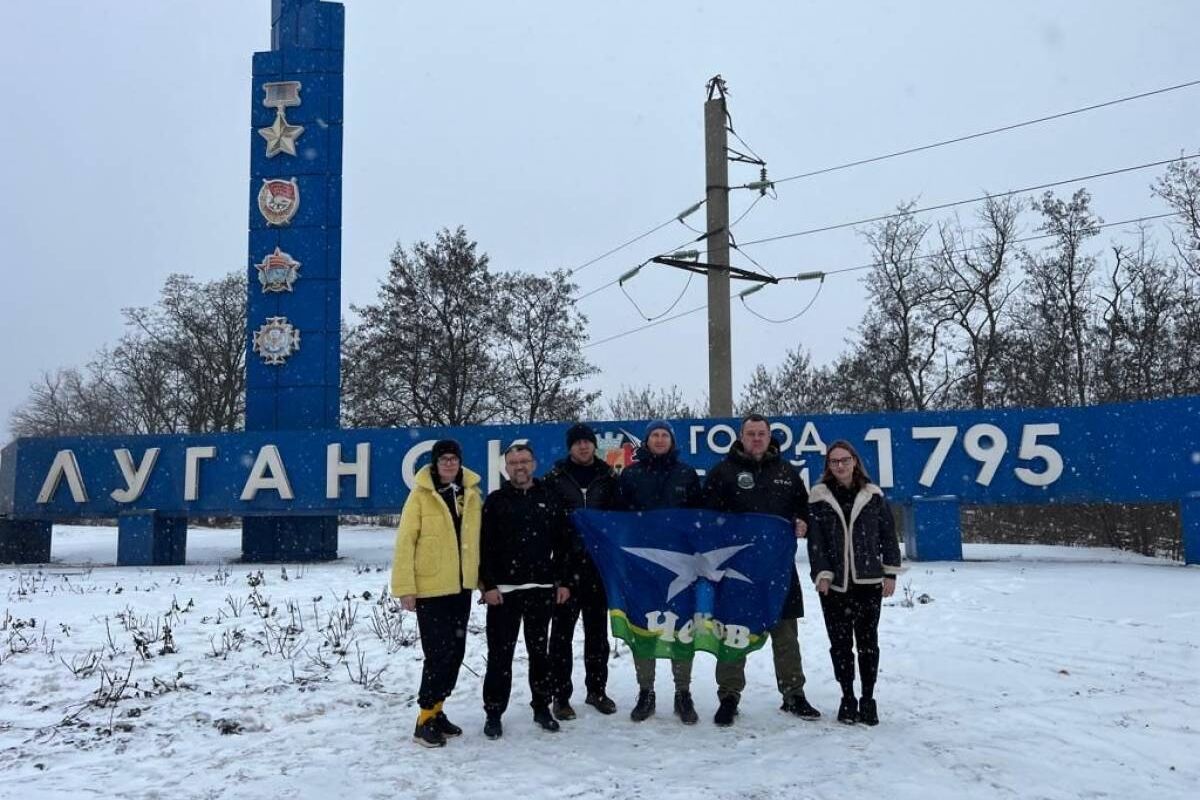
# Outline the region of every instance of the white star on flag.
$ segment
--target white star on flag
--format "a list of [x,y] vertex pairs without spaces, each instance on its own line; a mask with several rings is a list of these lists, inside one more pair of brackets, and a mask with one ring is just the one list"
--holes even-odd
[[750,544],[743,544],[708,551],[704,553],[690,553],[651,548],[621,547],[624,551],[669,569],[677,575],[668,587],[667,602],[702,577],[717,583],[725,577],[752,583],[750,579],[738,571],[730,569],[721,569],[720,565]]

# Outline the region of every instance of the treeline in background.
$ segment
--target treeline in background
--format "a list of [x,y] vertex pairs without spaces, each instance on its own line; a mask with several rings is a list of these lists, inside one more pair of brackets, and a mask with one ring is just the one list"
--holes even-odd
[[[776,362],[759,364],[737,398],[736,409],[771,415],[1086,405],[1200,394],[1200,169],[1178,160],[1149,187],[1163,207],[1157,218],[1114,223],[1098,217],[1085,188],[1069,196],[1003,197],[984,202],[976,214],[929,220],[905,203],[890,217],[860,231],[873,254],[865,273],[866,311],[831,364],[816,365],[800,340]],[[496,270],[462,227],[439,231],[433,241],[396,246],[374,302],[354,307],[342,335],[342,414],[345,427],[423,426],[707,416],[707,400],[687,397],[677,386],[627,386],[608,397],[591,388],[597,369],[586,360],[587,319],[573,304],[577,288],[562,269],[543,274]],[[235,431],[244,420],[246,275],[240,270],[211,282],[172,274],[154,306],[123,309],[125,333],[84,365],[44,373],[9,421],[12,436]],[[1066,543],[1116,547],[1180,558],[1179,523],[1174,506],[970,508],[964,512],[964,535],[970,540]]]

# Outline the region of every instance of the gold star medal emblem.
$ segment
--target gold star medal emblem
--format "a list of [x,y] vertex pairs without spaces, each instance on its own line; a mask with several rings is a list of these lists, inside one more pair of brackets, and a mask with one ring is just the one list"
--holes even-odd
[[304,127],[289,124],[283,109],[301,105],[300,92],[303,85],[298,81],[284,81],[263,83],[264,98],[262,102],[264,106],[276,108],[276,118],[271,126],[258,129],[258,133],[267,141],[266,157],[272,158],[280,153],[296,156],[296,140],[304,133]]
[[266,157],[272,158],[280,153],[284,153],[291,156],[296,156],[296,141],[304,132],[303,126],[289,124],[283,112],[283,108],[279,106],[274,122],[271,126],[258,129],[258,133],[266,140]]

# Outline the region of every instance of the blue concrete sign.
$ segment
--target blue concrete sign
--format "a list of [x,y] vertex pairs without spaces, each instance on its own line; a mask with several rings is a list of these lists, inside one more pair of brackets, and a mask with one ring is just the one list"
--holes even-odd
[[[1183,502],[1189,560],[1199,560],[1196,503],[1200,495],[1200,398],[1181,399],[1081,408],[842,415],[779,418],[772,425],[782,450],[809,484],[819,477],[828,443],[843,437],[854,443],[873,477],[912,517],[906,544],[911,558],[934,559],[962,557],[957,517],[959,505],[1115,502]],[[451,437],[463,443],[465,463],[483,475],[487,491],[496,489],[503,477],[502,450],[514,441],[527,440],[537,452],[543,470],[565,455],[563,424],[442,428],[254,432],[189,436],[96,437],[18,440],[5,449],[0,468],[0,513],[28,521],[154,513],[165,518],[207,515],[277,518],[399,511],[435,439]],[[737,435],[737,420],[673,420],[684,456],[704,470],[725,455]],[[598,423],[601,456],[618,468],[630,461],[643,427],[642,422]]]
[[[250,109],[249,237],[246,375],[246,431],[331,430],[339,426],[341,209],[344,9],[340,4],[310,0],[272,0],[271,51],[254,53]],[[243,549],[250,558],[273,559],[284,557],[295,547],[312,558],[336,557],[338,521],[333,517],[249,517],[243,524]]]
[[[52,520],[118,519],[118,561],[123,564],[183,563],[189,517],[216,515],[243,518],[243,556],[250,560],[317,560],[337,557],[337,514],[398,512],[435,439],[453,437],[463,444],[466,464],[483,474],[488,492],[500,486],[503,448],[520,439],[533,444],[544,469],[564,454],[564,425],[493,426],[456,429],[339,430],[341,197],[344,16],[341,4],[316,0],[272,0],[271,50],[254,54],[250,96],[246,432],[182,436],[127,436],[21,439],[5,447],[0,463],[0,561],[49,561]],[[773,426],[782,451],[809,484],[818,478],[828,444],[839,437],[854,442],[878,483],[905,508],[907,554],[920,559],[961,558],[959,504],[1164,501],[1181,503],[1186,561],[1200,564],[1200,397],[1176,400],[1086,408],[788,417]],[[726,453],[737,436],[736,420],[674,420],[682,451],[698,468],[707,469]],[[644,423],[600,423],[602,456],[618,468],[630,462]]]

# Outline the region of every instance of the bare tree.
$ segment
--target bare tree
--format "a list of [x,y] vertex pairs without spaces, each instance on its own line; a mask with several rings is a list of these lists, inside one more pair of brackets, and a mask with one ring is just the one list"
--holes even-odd
[[936,292],[948,316],[949,324],[958,331],[960,380],[969,407],[983,408],[999,394],[996,385],[997,364],[1005,335],[1005,311],[1019,284],[1014,284],[1011,275],[1018,252],[1012,242],[1016,235],[1021,204],[1019,200],[989,198],[979,214],[980,231],[968,232],[957,219],[939,225],[941,247],[934,262]]
[[1033,207],[1043,216],[1039,230],[1053,239],[1049,248],[1024,256],[1026,281],[1021,300],[1012,305],[1011,335],[1004,352],[1002,369],[1007,404],[1028,406],[1083,405],[1090,401],[1090,367],[1096,311],[1094,279],[1097,259],[1085,251],[1088,241],[1099,233],[1100,219],[1090,211],[1090,195],[1083,188],[1065,201],[1048,192]]
[[610,420],[645,420],[679,418],[689,418],[702,416],[695,407],[687,402],[678,386],[673,385],[667,389],[656,389],[649,385],[639,387],[623,387],[616,396],[608,401],[607,413],[592,414]]
[[1028,268],[1038,293],[1040,306],[1047,323],[1042,332],[1049,335],[1056,326],[1061,332],[1058,338],[1062,372],[1061,398],[1066,404],[1085,405],[1088,401],[1088,376],[1089,334],[1094,308],[1092,278],[1097,259],[1084,253],[1085,242],[1098,234],[1102,220],[1091,212],[1089,192],[1080,188],[1068,202],[1048,192],[1033,207],[1043,215],[1043,224],[1038,229],[1054,237],[1055,245],[1041,256],[1030,259]]
[[124,309],[127,329],[115,347],[101,349],[85,369],[65,369],[47,375],[31,387],[30,397],[13,415],[10,428],[18,435],[109,433],[173,433],[235,430],[242,425],[244,410],[244,350],[245,278],[240,272],[203,283],[184,275],[170,275],[155,306]]
[[129,397],[135,414],[134,427],[145,432],[200,432],[237,430],[244,416],[246,291],[244,275],[232,273],[216,281],[201,283],[182,273],[169,276],[156,305],[124,309],[127,331],[114,348],[101,354],[99,375],[109,389]]
[[13,436],[60,436],[119,433],[126,429],[121,413],[123,406],[114,400],[93,377],[76,368],[66,368],[42,375],[39,381],[31,385],[29,397],[13,413],[9,424]]
[[1200,392],[1200,167],[1188,162],[1177,162],[1168,166],[1166,173],[1153,187],[1155,193],[1166,201],[1177,216],[1171,230],[1171,240],[1175,250],[1180,276],[1180,283],[1176,319],[1177,376],[1176,394]]
[[516,272],[502,276],[498,281],[499,344],[499,363],[505,379],[503,404],[512,419],[530,423],[578,419],[599,396],[599,392],[587,392],[578,384],[597,370],[582,355],[582,346],[586,340],[586,317],[577,311],[571,297],[576,288],[560,270],[544,276]]
[[823,413],[831,410],[835,399],[831,391],[829,372],[812,366],[810,354],[800,345],[786,353],[783,363],[773,373],[763,364],[758,365],[737,403],[737,413],[742,414],[754,412],[770,415],[785,415],[805,413]]
[[870,308],[860,328],[860,340],[874,355],[876,368],[899,378],[905,389],[904,407],[920,411],[940,405],[953,381],[944,341],[948,315],[937,289],[929,258],[920,252],[930,225],[919,221],[910,213],[913,203],[899,206],[899,214],[886,219],[864,235],[874,251],[875,264],[865,281],[870,299]]
[[1178,161],[1169,165],[1165,174],[1153,186],[1154,193],[1166,201],[1176,215],[1176,223],[1172,230],[1172,242],[1183,265],[1196,277],[1200,277],[1200,167],[1190,162]]
[[497,400],[500,376],[494,347],[496,279],[489,271],[487,254],[476,254],[476,245],[461,227],[439,231],[433,245],[420,240],[409,250],[398,244],[392,255],[389,273],[381,284],[376,303],[351,307],[362,319],[343,347],[344,406],[348,423],[358,426],[432,425],[453,426],[491,422],[503,412]]
[[1197,383],[1194,369],[1188,360],[1187,335],[1190,285],[1177,262],[1160,259],[1150,241],[1150,234],[1143,225],[1135,244],[1116,243],[1111,248],[1113,260],[1106,274],[1106,284],[1099,293],[1102,323],[1098,329],[1095,400],[1101,402],[1147,399],[1188,393]]

